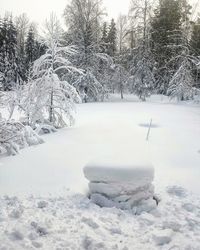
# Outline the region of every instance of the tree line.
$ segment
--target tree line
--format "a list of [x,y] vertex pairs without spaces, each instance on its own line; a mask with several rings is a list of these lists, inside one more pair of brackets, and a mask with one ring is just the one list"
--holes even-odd
[[[1,107],[5,106],[9,112],[9,117],[5,119],[0,113],[0,152],[6,151],[10,154],[15,154],[19,148],[29,145],[37,144],[42,142],[38,134],[54,131],[58,128],[74,124],[75,110],[75,103],[85,102],[102,101],[111,93],[120,93],[122,99],[125,93],[132,93],[136,95],[143,101],[152,94],[163,94],[179,100],[186,100],[194,98],[200,92],[200,19],[193,21],[192,7],[184,0],[160,0],[157,4],[152,0],[131,0],[130,9],[128,15],[120,15],[116,22],[113,18],[107,23],[105,16],[102,0],[71,0],[62,14],[65,21],[65,28],[61,26],[57,17],[53,13],[45,24],[44,31],[42,35],[38,31],[37,25],[30,22],[27,16],[23,14],[14,18],[10,13],[0,19],[0,103]],[[12,119],[16,109],[21,115],[20,122]]]
[[[150,0],[131,0],[130,9],[128,15],[120,15],[116,21],[112,19],[109,23],[105,21],[105,13],[102,0],[72,0],[65,8],[63,16],[66,25],[62,32],[62,46],[71,45],[76,46],[79,52],[73,60],[73,65],[84,70],[85,74],[80,76],[76,74],[63,74],[61,78],[66,78],[72,86],[76,87],[84,102],[103,100],[108,93],[120,91],[122,99],[124,92],[136,93],[143,100],[152,93],[162,93],[183,100],[191,98],[197,93],[200,85],[199,80],[200,28],[200,18],[192,22],[192,7],[184,0],[161,0],[157,2]],[[36,26],[30,22],[27,16],[23,14],[15,18],[7,13],[4,18],[0,18],[0,77],[1,89],[8,90],[15,88],[17,84],[27,84],[33,62],[46,52],[47,48],[43,40],[39,35]]]

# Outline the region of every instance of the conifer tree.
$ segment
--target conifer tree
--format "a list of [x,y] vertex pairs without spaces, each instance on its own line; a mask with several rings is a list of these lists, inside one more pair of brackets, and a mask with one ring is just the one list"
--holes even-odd
[[33,62],[37,59],[36,52],[36,44],[34,30],[32,26],[30,26],[27,37],[25,45],[25,49],[26,65],[26,69],[27,73],[28,73],[31,66]]
[[191,54],[195,55],[196,56],[200,56],[200,19],[199,17],[195,23],[193,23],[192,28],[192,33],[190,42],[191,50]]
[[151,41],[152,48],[152,52],[155,60],[157,64],[156,79],[157,83],[157,87],[160,93],[166,94],[168,89],[170,80],[177,69],[176,61],[175,58],[183,52],[187,43],[188,27],[188,17],[190,13],[190,7],[185,0],[161,0],[159,4],[155,11],[155,15],[152,22]]
[[[76,45],[79,51],[77,55],[75,63],[77,67],[79,67],[83,69],[85,73],[85,77],[81,76],[81,78],[77,81],[82,83],[83,79],[90,79],[87,88],[85,85],[87,82],[84,84],[85,95],[87,96],[87,100],[100,100],[104,94],[104,83],[102,80],[102,76],[99,77],[99,67],[103,68],[101,64],[107,63],[107,57],[100,52],[106,52],[101,50],[101,19],[103,15],[102,4],[102,0],[72,0],[67,6],[64,14],[68,31],[68,36],[71,43],[72,44]],[[102,87],[98,87],[95,92],[93,90],[97,85]],[[93,93],[95,93],[98,95],[94,98]]]
[[21,84],[23,81],[23,71],[21,66],[22,64],[22,60],[21,62],[19,55],[18,57],[17,40],[17,31],[15,26],[14,25],[13,21],[12,16],[5,16],[5,17],[0,28],[1,37],[0,56],[0,63],[1,61],[0,67],[1,67],[0,71],[3,72],[2,82],[1,83],[3,87],[4,90],[9,90],[16,84]]
[[104,22],[102,30],[102,36],[101,40],[100,51],[103,53],[107,53],[108,45],[108,43],[107,45],[108,41],[107,37],[108,35],[107,24],[108,23]]
[[115,55],[116,50],[117,48],[116,49],[117,32],[116,25],[114,19],[112,19],[110,24],[107,37],[108,49],[107,53],[112,57],[116,56]]

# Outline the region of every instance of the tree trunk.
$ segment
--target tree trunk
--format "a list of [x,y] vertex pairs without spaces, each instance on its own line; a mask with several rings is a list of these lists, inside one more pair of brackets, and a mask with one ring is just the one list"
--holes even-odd
[[120,87],[121,99],[124,99],[123,90],[123,88],[122,83]]
[[52,88],[50,95],[50,102],[49,115],[49,120],[51,124],[53,121],[53,90]]

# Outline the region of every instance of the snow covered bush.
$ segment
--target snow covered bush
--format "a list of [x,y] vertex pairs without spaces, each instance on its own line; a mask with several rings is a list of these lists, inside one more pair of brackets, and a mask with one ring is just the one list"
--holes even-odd
[[47,123],[56,127],[57,128],[64,127],[65,125],[69,126],[74,123],[74,117],[75,107],[74,103],[80,103],[80,98],[75,88],[66,81],[61,81],[61,75],[75,71],[80,73],[82,72],[74,67],[70,61],[70,58],[77,52],[72,46],[62,47],[61,44],[62,31],[56,17],[52,13],[50,20],[46,24],[46,33],[44,38],[44,42],[47,48],[47,52],[34,62],[32,79],[29,83],[30,86],[26,89],[28,93],[24,103],[26,114],[31,124],[40,123]]
[[104,93],[104,88],[101,84],[92,73],[88,70],[85,74],[80,76],[76,82],[74,84],[80,95],[83,102],[99,101],[103,99]]
[[18,153],[20,149],[25,147],[28,146],[40,144],[44,142],[32,128],[28,126],[24,126],[22,123],[12,120],[7,121],[0,116],[0,153],[5,153],[5,152],[9,155],[14,155]]

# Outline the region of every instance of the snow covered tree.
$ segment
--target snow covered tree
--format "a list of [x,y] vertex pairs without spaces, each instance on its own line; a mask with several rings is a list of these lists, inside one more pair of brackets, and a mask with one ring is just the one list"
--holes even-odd
[[108,46],[107,41],[108,43],[107,38],[108,33],[107,26],[107,22],[104,22],[102,30],[102,37],[100,43],[101,43],[100,46],[100,52],[105,53],[107,53]]
[[17,57],[19,58],[18,63],[18,64],[19,69],[20,67],[21,77],[24,82],[27,78],[26,77],[26,73],[25,56],[25,42],[29,25],[29,20],[26,14],[24,13],[15,18],[15,25],[17,33]]
[[150,96],[152,92],[155,85],[154,70],[154,62],[152,54],[150,48],[150,20],[151,6],[151,2],[147,0],[143,1],[132,1],[132,4],[131,8],[130,13],[132,15],[132,19],[136,21],[137,25],[131,28],[137,33],[137,39],[135,43],[135,47],[131,48],[131,55],[129,58],[128,66],[130,77],[130,79],[128,80],[130,92],[137,94],[141,100],[144,101],[146,100],[146,97]]
[[199,17],[195,23],[193,23],[192,28],[192,33],[190,42],[191,48],[191,53],[196,56],[200,56],[200,19]]
[[[102,4],[102,0],[72,0],[67,6],[64,13],[67,29],[68,27],[68,38],[71,43],[77,46],[79,52],[76,57],[75,64],[77,67],[82,68],[86,72],[86,76],[90,78],[91,81],[88,84],[87,92],[85,94],[89,100],[99,100],[99,96],[103,96],[105,91],[105,86],[101,76],[99,74],[99,69],[105,61],[101,59],[103,55],[100,54],[101,50],[101,19],[103,15]],[[100,91],[96,97],[94,98],[93,94],[98,80],[98,86],[100,86],[96,90]],[[82,82],[84,78],[83,76],[78,80]],[[88,95],[91,94],[91,96]]]
[[67,81],[61,81],[60,76],[64,72],[67,74],[72,71],[79,71],[71,64],[70,59],[76,52],[74,48],[69,46],[65,47],[61,46],[62,31],[59,23],[55,15],[52,14],[50,20],[46,22],[46,31],[44,39],[44,42],[47,48],[46,53],[34,62],[33,69],[33,76],[28,90],[28,94],[23,106],[27,112],[26,114],[30,121],[31,125],[37,123],[48,123],[58,128],[66,125],[69,126],[74,123],[74,113],[75,109],[74,103],[79,102],[80,100],[79,96],[74,87],[70,85]]
[[193,71],[196,67],[196,58],[185,54],[181,55],[180,55],[176,58],[177,60],[177,65],[179,65],[178,69],[177,70],[172,77],[170,81],[168,90],[168,94],[172,99],[175,98],[179,101],[187,100],[192,99],[195,93],[195,83],[194,78]]
[[3,74],[1,84],[4,90],[10,90],[16,84],[21,84],[23,81],[22,63],[18,55],[17,40],[17,33],[16,28],[14,25],[13,20],[11,15],[7,16],[5,16],[5,17],[1,23],[0,30],[0,70]]
[[147,100],[146,99],[146,97],[148,97],[152,94],[154,87],[154,85],[155,81],[151,62],[149,62],[146,58],[142,58],[142,60],[137,63],[137,67],[134,68],[130,78],[129,79],[129,87],[131,92],[135,94],[143,101]]
[[87,68],[92,66],[92,61],[94,54],[99,52],[99,49],[101,37],[101,28],[100,21],[103,14],[100,0],[74,0],[69,3],[65,9],[64,15],[67,28],[68,28],[68,36],[71,43],[75,45],[79,48],[79,55],[78,62],[82,68]]
[[117,32],[116,25],[114,19],[112,19],[108,30],[107,40],[108,48],[107,52],[109,56],[110,55],[113,58],[115,55],[116,50],[117,48],[116,49],[117,37]]
[[120,54],[126,49],[128,48],[128,36],[130,32],[128,24],[128,19],[126,15],[122,15],[120,14],[118,18],[117,25],[117,41],[119,53]]
[[170,80],[172,76],[173,76],[177,69],[176,65],[171,63],[176,61],[172,59],[175,58],[185,50],[185,42],[189,33],[188,30],[188,23],[190,12],[190,7],[185,0],[161,0],[159,4],[155,11],[155,15],[151,23],[152,24],[151,39],[152,51],[155,60],[157,64],[156,79],[158,83],[157,87],[160,93],[166,94],[168,89]]
[[27,76],[29,73],[29,71],[34,61],[40,57],[40,56],[37,55],[36,42],[35,33],[33,25],[30,25],[27,36],[25,43],[25,64]]
[[25,56],[25,42],[29,26],[29,20],[26,14],[24,13],[15,18],[15,22],[17,33],[17,44],[18,54],[20,58],[24,58]]
[[25,59],[26,77],[27,75],[27,78],[30,73],[31,67],[33,66],[33,62],[46,52],[46,47],[44,43],[38,41],[37,35],[37,31],[36,27],[34,23],[30,24],[27,36],[25,43]]

